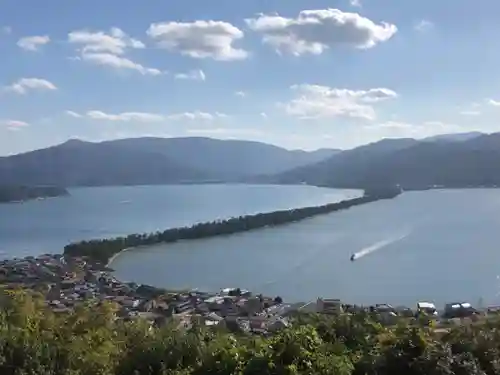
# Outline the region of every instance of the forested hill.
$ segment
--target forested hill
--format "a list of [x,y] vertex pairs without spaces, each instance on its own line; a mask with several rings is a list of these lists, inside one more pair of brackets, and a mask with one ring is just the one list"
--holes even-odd
[[200,137],[174,138],[150,138],[146,137],[111,141],[102,143],[102,146],[110,145],[136,151],[147,150],[157,153],[187,167],[203,171],[215,179],[230,180],[253,175],[282,172],[300,166],[316,163],[341,151],[336,149],[320,149],[315,151],[289,150],[276,146],[259,142],[240,140],[223,140]]
[[489,134],[468,133],[462,134],[443,135],[422,140],[408,139],[387,139],[345,151],[325,149],[312,152],[288,150],[259,142],[224,140],[205,138],[136,138],[94,143],[73,140],[60,145],[18,155],[0,158],[0,182],[9,185],[22,185],[89,186],[221,182],[256,182],[298,184],[303,183],[344,188],[363,188],[400,185],[406,189],[419,189],[437,185],[448,187],[471,187],[500,185],[500,133]]
[[412,139],[388,139],[346,151],[316,164],[298,168],[267,178],[267,182],[284,183],[303,183],[348,188],[401,185],[405,189],[424,188],[436,185],[453,188],[458,187],[500,186],[500,132],[488,135],[481,135],[460,141],[452,141],[448,139],[429,141],[419,141]]
[[0,158],[0,180],[2,184],[21,185],[95,186],[104,185],[122,185],[155,184],[239,181],[242,177],[254,174],[277,173],[296,167],[316,162],[334,154],[338,150],[319,150],[315,152],[293,151],[262,143],[245,141],[229,141],[206,138],[136,138],[94,143],[74,140],[55,146],[22,154]]
[[64,196],[69,194],[67,190],[63,188],[51,186],[40,186],[36,187],[18,186],[10,186],[0,185],[0,203],[14,202],[19,201],[23,201],[40,198],[46,198],[53,197]]

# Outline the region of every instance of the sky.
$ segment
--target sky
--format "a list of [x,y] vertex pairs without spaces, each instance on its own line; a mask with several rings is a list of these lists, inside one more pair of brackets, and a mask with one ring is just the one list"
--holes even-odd
[[500,0],[282,0],[70,0],[0,0],[0,155],[14,154],[61,143],[72,138],[93,141],[144,136],[167,137],[201,136],[225,139],[246,139],[275,144],[289,149],[348,148],[385,138],[420,138],[437,134],[474,131],[497,132],[500,126]]

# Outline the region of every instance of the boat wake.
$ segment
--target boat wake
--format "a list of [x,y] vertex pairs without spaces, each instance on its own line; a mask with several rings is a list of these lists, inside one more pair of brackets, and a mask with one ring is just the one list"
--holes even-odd
[[411,232],[407,232],[403,234],[395,237],[394,237],[381,241],[375,243],[369,246],[364,248],[357,252],[352,255],[351,258],[352,261],[357,260],[365,256],[375,252],[388,246],[392,244],[402,240],[407,237],[410,233]]

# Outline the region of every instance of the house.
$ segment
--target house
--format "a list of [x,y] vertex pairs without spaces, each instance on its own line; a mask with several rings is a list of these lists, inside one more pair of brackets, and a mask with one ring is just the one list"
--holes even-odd
[[386,304],[376,304],[375,307],[375,311],[379,313],[395,313],[395,309],[392,305]]
[[267,329],[271,332],[276,332],[286,328],[290,325],[289,321],[285,318],[278,317],[274,317],[269,320],[267,324]]
[[210,311],[208,304],[203,301],[203,300],[197,302],[195,308],[197,313],[204,314],[208,314]]
[[234,299],[228,298],[226,297],[220,308],[221,314],[224,316],[239,316],[240,312],[240,310],[238,306],[233,300]]
[[338,299],[330,299],[318,298],[317,301],[316,306],[316,310],[318,313],[331,314],[341,314],[343,311],[342,305],[340,300]]
[[469,302],[456,302],[454,303],[449,303],[445,305],[444,317],[453,319],[456,318],[469,317],[475,314],[476,311]]
[[137,299],[130,298],[126,298],[122,301],[122,305],[129,308],[136,308],[140,305],[141,301]]
[[243,320],[239,318],[233,316],[229,316],[229,317],[224,318],[223,324],[230,332],[241,333],[250,331],[250,325],[248,320]]
[[194,306],[192,304],[190,300],[185,300],[187,301],[183,301],[175,303],[175,312],[178,314],[183,314],[191,312],[194,310]]
[[265,317],[261,316],[257,316],[255,317],[251,317],[249,320],[249,327],[250,331],[257,333],[263,333],[267,332],[267,321]]
[[272,306],[264,310],[264,313],[268,315],[269,316],[283,316],[285,315],[292,309],[290,305],[282,304],[278,304],[273,306]]
[[214,296],[204,300],[204,301],[208,306],[210,310],[219,310],[221,305],[224,303],[224,297],[220,296]]
[[62,289],[73,289],[75,286],[77,282],[77,280],[73,279],[65,279],[67,280],[63,280],[60,284]]
[[144,319],[151,323],[151,324],[155,324],[159,325],[164,324],[165,318],[163,315],[151,312],[138,312],[134,314],[134,315],[142,319]]
[[217,325],[223,321],[225,319],[215,313],[209,313],[209,314],[204,316],[205,321],[204,322],[206,326],[213,326]]
[[418,302],[417,305],[417,313],[432,316],[436,316],[438,315],[437,310],[434,304],[429,302]]
[[249,315],[254,315],[263,311],[263,303],[259,297],[252,297],[245,301],[245,302],[243,306],[243,310]]

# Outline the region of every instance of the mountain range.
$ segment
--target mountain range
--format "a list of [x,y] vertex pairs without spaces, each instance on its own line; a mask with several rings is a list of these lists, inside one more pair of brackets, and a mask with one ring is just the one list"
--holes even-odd
[[293,168],[317,162],[333,155],[340,150],[323,149],[312,152],[297,150],[292,151],[268,144],[256,142],[191,137],[187,138],[147,138],[125,139],[95,143],[78,140],[70,140],[62,144],[47,148],[16,155],[0,158],[0,184],[9,185],[40,185],[79,186],[128,185],[149,184],[194,183],[213,181],[238,181],[251,175],[264,174],[275,174]]
[[407,189],[420,189],[434,186],[461,187],[500,186],[500,133],[488,134],[470,134],[466,135],[446,135],[418,141],[414,139],[386,139],[350,150],[345,151],[312,165],[296,168],[274,176],[262,177],[263,181],[275,183],[305,183],[315,185],[348,188],[360,188],[398,185]]
[[344,188],[368,188],[399,185],[406,189],[420,189],[434,186],[459,187],[493,186],[500,185],[500,133],[486,134],[473,132],[460,134],[446,134],[419,140],[410,138],[386,139],[349,150],[323,149],[311,152],[286,149],[258,142],[191,137],[187,138],[143,138],[125,139],[95,143],[76,140],[71,140],[56,146],[12,156],[0,158],[0,185],[34,185],[83,186],[224,182],[270,183],[279,184],[306,184]]

